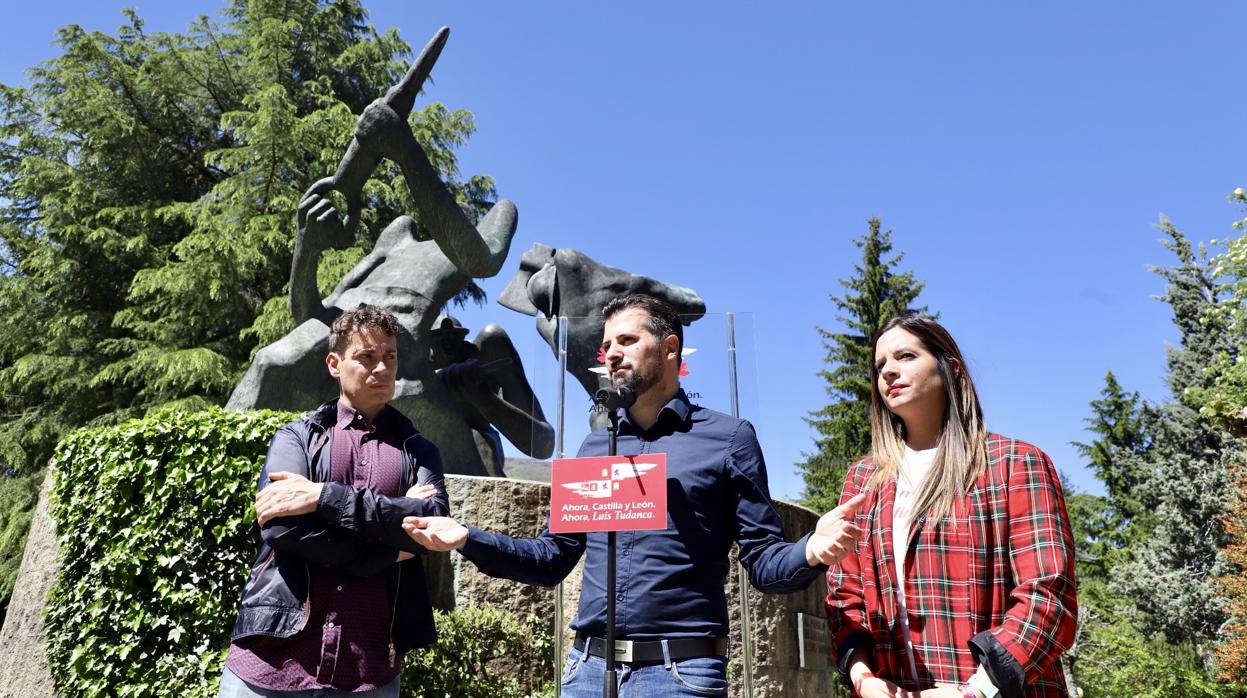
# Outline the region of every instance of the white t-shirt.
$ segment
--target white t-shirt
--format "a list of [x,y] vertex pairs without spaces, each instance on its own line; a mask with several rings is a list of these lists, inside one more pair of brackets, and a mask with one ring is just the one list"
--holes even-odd
[[[897,598],[900,625],[906,644],[906,654],[912,679],[917,686],[918,680],[914,652],[908,624],[907,603],[905,592],[905,562],[909,545],[915,495],[924,478],[931,468],[937,449],[914,450],[906,446],[897,481],[897,488],[893,512],[893,530],[895,570],[899,592]],[[979,690],[990,695],[995,695],[996,691],[981,664],[972,680],[977,681]]]
[[908,623],[905,587],[905,562],[910,540],[909,535],[914,516],[913,506],[916,493],[933,462],[937,449],[914,450],[906,446],[898,477],[893,512],[893,531],[895,570],[898,590],[897,599],[902,635],[905,639],[906,651],[912,680],[917,686],[918,678]]

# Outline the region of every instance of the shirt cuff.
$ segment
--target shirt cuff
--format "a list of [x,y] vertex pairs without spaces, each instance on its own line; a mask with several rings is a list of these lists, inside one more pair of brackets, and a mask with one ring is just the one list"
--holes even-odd
[[829,566],[821,563],[810,567],[805,555],[806,546],[810,537],[814,534],[812,530],[794,542],[792,548],[789,552],[789,556],[799,557],[800,562],[800,566],[826,574]]
[[339,511],[344,507],[345,494],[344,483],[328,482],[323,482],[315,514],[327,522],[336,525],[339,519]]
[[479,566],[480,562],[487,559],[492,550],[492,544],[493,535],[488,532],[470,525],[465,525],[468,531],[468,537],[464,544],[458,551],[463,556]]
[[874,654],[874,644],[872,635],[868,631],[858,630],[849,634],[837,648],[839,655],[836,663],[836,667],[849,690],[849,695],[855,695],[854,689],[850,675],[850,659],[857,650],[862,652],[863,661],[867,661],[868,665]]

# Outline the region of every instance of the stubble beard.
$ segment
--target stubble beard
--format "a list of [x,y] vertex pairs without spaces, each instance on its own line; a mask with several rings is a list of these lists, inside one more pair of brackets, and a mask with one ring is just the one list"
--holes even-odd
[[616,388],[629,388],[639,397],[659,384],[661,377],[661,367],[656,367],[647,374],[634,368],[629,370],[625,375],[612,378],[612,382]]

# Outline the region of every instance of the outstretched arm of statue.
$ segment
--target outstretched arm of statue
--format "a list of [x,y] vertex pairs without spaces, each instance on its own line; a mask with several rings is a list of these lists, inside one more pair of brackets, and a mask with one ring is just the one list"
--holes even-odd
[[472,404],[483,417],[510,441],[531,457],[542,459],[547,458],[554,452],[554,429],[546,420],[544,414],[524,374],[519,355],[503,330],[491,323],[474,340],[480,349],[479,357],[450,365],[438,372],[439,377],[456,398]]
[[531,457],[541,459],[548,458],[554,451],[554,430],[546,419],[541,406],[526,377],[521,357],[504,329],[497,324],[491,323],[481,329],[472,342],[480,348],[479,357],[484,362],[507,359],[493,376],[501,394],[498,405],[485,414],[508,439]]
[[515,206],[507,200],[499,201],[476,227],[461,208],[430,162],[423,148],[416,139],[406,119],[392,108],[385,99],[378,99],[368,106],[357,123],[356,140],[362,149],[396,162],[403,171],[422,222],[445,255],[464,274],[477,278],[491,277],[501,269],[518,222]]
[[331,201],[317,192],[322,186],[324,179],[311,187],[300,203],[296,217],[297,235],[290,280],[289,294],[291,311],[296,325],[321,314],[323,306],[317,284],[317,273],[320,257],[326,249],[348,247],[353,241],[353,236],[347,231]]

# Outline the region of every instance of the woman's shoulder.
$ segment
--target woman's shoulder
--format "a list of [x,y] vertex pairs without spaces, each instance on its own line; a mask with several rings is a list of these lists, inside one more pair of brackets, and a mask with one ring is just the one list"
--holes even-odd
[[856,460],[850,465],[846,479],[847,483],[855,484],[859,489],[864,488],[873,476],[878,468],[877,462],[872,455],[866,455]]
[[1038,457],[1046,459],[1047,455],[1037,446],[1029,442],[1019,439],[995,433],[989,433],[986,446],[989,463],[994,463],[1001,459],[1013,459]]
[[1023,440],[993,433],[988,436],[986,449],[989,472],[1006,481],[1012,475],[1016,477],[1026,473],[1025,477],[1051,477],[1055,475],[1055,468],[1049,456],[1036,445]]

